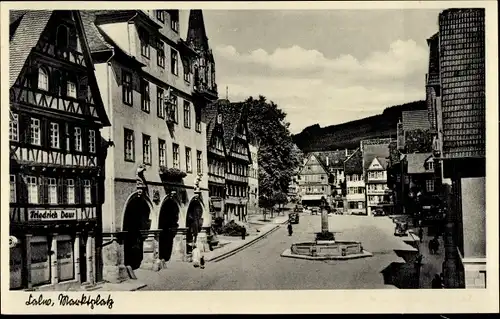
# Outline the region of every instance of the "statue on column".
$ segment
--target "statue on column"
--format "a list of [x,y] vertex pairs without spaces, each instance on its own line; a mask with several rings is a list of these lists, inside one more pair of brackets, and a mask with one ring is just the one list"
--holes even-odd
[[145,192],[147,195],[148,191],[146,181],[144,175],[144,171],[146,170],[146,166],[144,164],[140,164],[137,169],[136,174],[136,187],[139,194],[141,197]]

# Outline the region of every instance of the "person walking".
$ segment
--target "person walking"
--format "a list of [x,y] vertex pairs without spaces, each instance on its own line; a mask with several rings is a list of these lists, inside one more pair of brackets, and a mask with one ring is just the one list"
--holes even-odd
[[423,231],[422,227],[420,227],[418,232],[419,240],[420,238],[420,243],[424,242],[423,241]]
[[200,260],[200,269],[204,269],[205,267],[205,259],[203,255],[201,255]]
[[288,232],[289,236],[292,236],[293,232],[293,227],[291,221],[289,221],[288,224],[287,229],[288,227]]

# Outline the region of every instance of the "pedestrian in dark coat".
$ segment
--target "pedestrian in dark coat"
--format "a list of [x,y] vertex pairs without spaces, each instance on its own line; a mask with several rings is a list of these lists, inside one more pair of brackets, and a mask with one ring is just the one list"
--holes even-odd
[[422,227],[420,227],[418,232],[419,240],[420,238],[420,243],[424,242],[423,241],[423,231]]
[[431,285],[432,289],[441,289],[442,287],[442,282],[440,276],[441,275],[435,274],[433,281],[432,279]]
[[287,227],[288,229],[289,236],[292,236],[293,232],[293,227],[290,221],[289,222]]

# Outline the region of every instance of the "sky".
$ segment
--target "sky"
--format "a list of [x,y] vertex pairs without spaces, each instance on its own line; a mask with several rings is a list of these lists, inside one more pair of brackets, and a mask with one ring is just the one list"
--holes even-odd
[[[425,99],[425,75],[428,64],[428,49],[426,40],[438,30],[438,15],[441,10],[432,9],[362,10],[203,10],[209,44],[213,51],[216,65],[216,76],[220,98],[226,98],[226,86],[230,102],[242,101],[250,96],[257,97],[261,95],[274,102],[286,112],[291,133],[298,133],[307,126],[318,124],[323,127],[379,114],[387,107],[404,103]],[[181,14],[182,34],[186,34],[188,11]]]

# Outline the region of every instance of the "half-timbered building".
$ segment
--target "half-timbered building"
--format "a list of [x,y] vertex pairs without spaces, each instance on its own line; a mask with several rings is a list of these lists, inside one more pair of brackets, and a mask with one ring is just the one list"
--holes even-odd
[[10,289],[44,289],[48,287],[63,289],[84,283],[93,283],[100,278],[99,256],[95,249],[99,246],[101,209],[102,201],[102,173],[103,163],[100,128],[111,125],[104,110],[94,71],[93,64],[79,11],[10,11],[10,123],[9,127],[10,157]]
[[220,100],[219,102],[222,113],[224,143],[227,151],[225,180],[226,194],[224,215],[225,223],[232,220],[239,221],[246,221],[248,198],[248,176],[249,166],[252,162],[248,141],[247,111],[244,103],[231,103],[227,100]]

